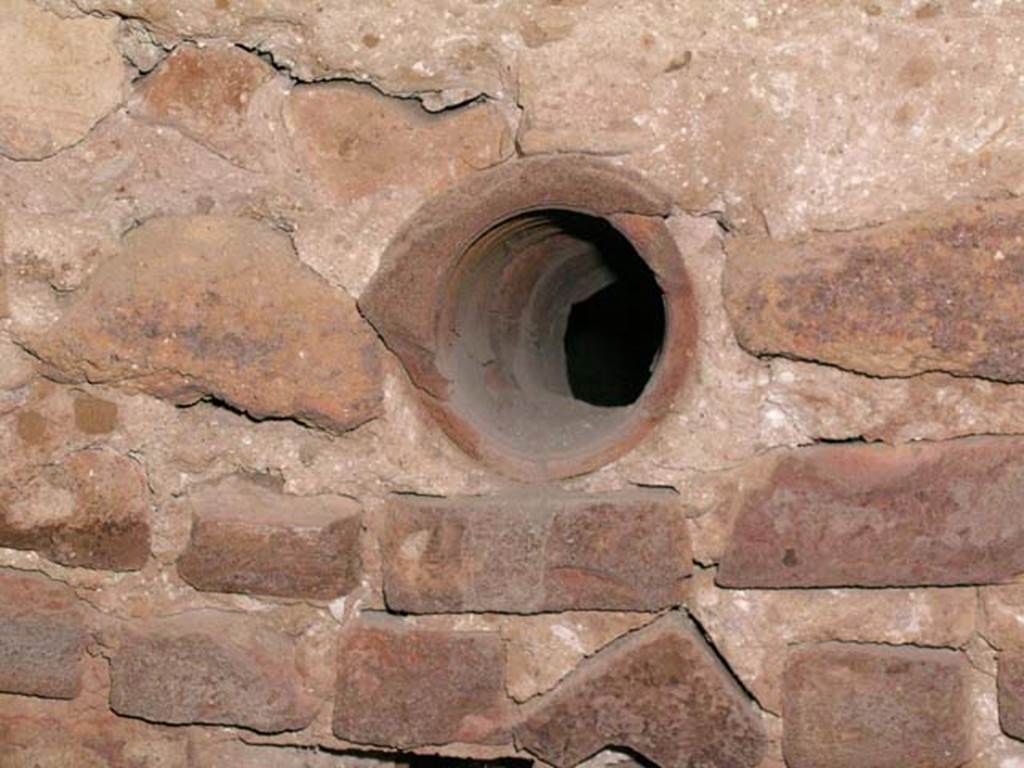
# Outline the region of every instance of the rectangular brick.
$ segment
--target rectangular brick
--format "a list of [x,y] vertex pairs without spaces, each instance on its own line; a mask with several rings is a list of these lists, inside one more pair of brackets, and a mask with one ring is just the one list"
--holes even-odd
[[732,587],[924,586],[997,583],[1008,581],[1024,571],[1024,441],[1018,438],[971,438],[956,441],[891,447],[861,444],[822,446],[789,452],[780,458],[766,484],[748,494],[739,513],[716,579],[720,585]]
[[391,503],[382,540],[385,595],[389,608],[410,613],[493,611],[520,613],[569,610],[657,610],[682,603],[685,597],[685,582],[692,572],[692,556],[684,511],[672,492],[638,491],[624,493],[591,495],[544,492],[442,499],[395,498]]
[[783,746],[787,765],[793,768],[957,768],[970,758],[970,732],[968,714],[967,660],[961,653],[947,650],[826,643],[792,652],[784,674]]
[[261,732],[277,732],[303,729],[313,720],[319,704],[308,695],[296,664],[294,643],[287,637],[265,628],[251,618],[198,610],[169,619],[159,620],[126,637],[111,660],[110,706],[116,713],[153,722],[172,724],[198,723],[239,726]]
[[361,574],[360,537],[362,523],[360,506],[349,499],[335,496],[293,496],[255,482],[236,477],[202,489],[190,495],[188,503],[194,513],[189,546],[176,564],[183,579],[196,588],[202,590],[327,600],[346,594],[358,585]]
[[81,661],[85,648],[86,634],[82,618],[75,605],[75,594],[66,586],[39,575],[5,573],[0,576],[0,692],[64,699],[76,698],[81,687]]
[[416,629],[390,617],[365,620],[345,633],[339,647],[333,729],[336,736],[357,743],[405,748],[452,743],[501,743],[511,739],[507,728],[512,709],[505,693],[505,659],[503,642],[497,632],[470,632]]

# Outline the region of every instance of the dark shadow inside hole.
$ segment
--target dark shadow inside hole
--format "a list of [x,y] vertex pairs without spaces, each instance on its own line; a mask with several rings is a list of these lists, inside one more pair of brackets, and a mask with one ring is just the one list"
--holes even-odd
[[564,339],[568,382],[574,398],[596,406],[613,407],[630,405],[638,399],[649,381],[664,339],[665,315],[662,293],[651,270],[626,239],[607,222],[592,220],[600,231],[588,232],[588,238],[597,246],[604,265],[612,276],[612,282],[571,307]]

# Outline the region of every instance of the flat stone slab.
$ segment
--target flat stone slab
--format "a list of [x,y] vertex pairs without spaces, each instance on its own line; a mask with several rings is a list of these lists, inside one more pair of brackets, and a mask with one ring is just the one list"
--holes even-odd
[[784,675],[783,751],[789,768],[955,768],[965,763],[971,755],[966,658],[959,651],[828,643],[796,650],[790,655]]
[[752,352],[818,361],[877,376],[908,376],[934,370],[1011,382],[1024,382],[1024,205],[1019,200],[966,205],[909,216],[878,227],[846,232],[813,235],[800,240],[741,239],[730,242],[724,289],[728,312],[741,345]]
[[49,365],[53,376],[70,381],[105,382],[186,404],[206,398],[218,399],[256,418],[290,418],[335,432],[344,432],[379,415],[381,395],[378,341],[348,295],[330,286],[299,262],[288,236],[252,219],[209,216],[171,216],[150,219],[126,235],[120,253],[101,264],[52,329],[24,341]]
[[1024,571],[1024,517],[1020,513],[1024,498],[1024,439],[979,437],[940,443],[920,443],[897,447],[858,444],[825,446],[794,450],[779,459],[766,485],[750,492],[738,514],[716,581],[726,587],[784,587],[965,585],[1006,582]]
[[609,746],[626,747],[663,768],[688,768],[692,766],[714,766],[718,768],[752,768],[760,764],[766,745],[761,721],[750,700],[700,636],[695,626],[684,616],[674,612],[643,629],[618,640],[583,663],[554,691],[526,705],[523,722],[517,730],[517,742],[530,752],[558,768],[568,768]]
[[385,598],[390,609],[410,613],[493,611],[516,613],[571,610],[660,610],[685,601],[687,580],[692,572],[692,555],[684,510],[673,492],[643,491],[590,495],[540,491],[503,495],[439,499],[395,497],[391,500],[382,541]]

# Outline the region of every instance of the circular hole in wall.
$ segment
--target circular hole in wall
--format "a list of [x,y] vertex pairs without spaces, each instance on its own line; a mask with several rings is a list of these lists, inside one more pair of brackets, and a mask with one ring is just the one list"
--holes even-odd
[[520,461],[564,457],[607,443],[635,418],[638,402],[657,377],[666,334],[666,304],[657,276],[627,237],[605,218],[568,210],[542,209],[513,216],[489,228],[459,258],[449,286],[450,301],[442,329],[441,368],[451,383],[450,405],[487,440]]
[[638,443],[667,412],[692,369],[696,351],[697,316],[690,279],[667,221],[672,200],[634,173],[592,157],[561,155],[523,159],[484,171],[423,204],[390,243],[375,277],[359,299],[360,309],[402,363],[425,407],[460,448],[506,475],[531,480],[562,478],[587,472],[616,459]]

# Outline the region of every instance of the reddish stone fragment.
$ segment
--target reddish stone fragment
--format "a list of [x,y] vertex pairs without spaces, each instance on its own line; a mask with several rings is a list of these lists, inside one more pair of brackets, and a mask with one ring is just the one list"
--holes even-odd
[[423,630],[403,626],[397,619],[368,620],[346,632],[339,647],[333,730],[337,737],[357,743],[405,748],[454,742],[475,743],[503,743],[510,737],[504,726],[511,712],[505,693],[503,642],[497,633]]
[[1015,738],[1024,740],[1024,654],[1017,652],[1004,652],[999,656],[998,669],[998,695],[1000,724],[1007,734]]
[[905,217],[884,226],[855,231],[814,235],[793,243],[757,238],[731,242],[725,280],[725,299],[738,338],[743,347],[757,354],[775,354],[820,361],[878,376],[906,376],[936,370],[1013,382],[1024,381],[1024,255],[1024,205],[1019,200],[967,205]]
[[262,732],[277,732],[303,729],[314,719],[318,704],[306,693],[295,663],[293,643],[286,637],[261,627],[249,618],[197,612],[151,623],[143,635],[128,637],[111,661],[110,706],[116,713],[159,723],[178,724],[197,723],[239,726]]
[[347,498],[329,496],[297,497],[242,478],[233,478],[191,494],[189,502],[194,514],[189,546],[177,564],[180,575],[197,589],[329,600],[349,592],[358,584],[361,573],[360,546],[361,515],[359,506]]
[[246,114],[253,95],[260,86],[274,77],[274,69],[254,54],[228,44],[210,43],[201,48],[185,44],[180,46],[145,80],[138,114],[151,122],[171,126],[222,155],[235,160],[248,160],[240,149],[246,146]]
[[590,495],[569,495],[550,492],[446,499],[394,498],[382,542],[386,601],[391,609],[414,613],[466,611],[495,611],[519,613],[570,610],[659,610],[684,601],[686,581],[693,569],[685,515],[674,493],[653,491]]
[[71,699],[79,694],[81,675],[80,661],[85,647],[86,636],[81,616],[77,611],[73,592],[64,585],[41,576],[4,572],[0,577],[0,692],[23,694],[50,698]]
[[258,418],[287,417],[335,431],[348,430],[376,416],[380,408],[379,351],[373,331],[361,320],[350,297],[328,286],[298,262],[287,236],[253,220],[198,216],[151,219],[125,236],[121,254],[103,263],[49,332],[25,341],[51,366],[52,373],[68,380],[112,382],[184,404],[207,398],[219,399]]
[[309,175],[320,182],[336,202],[348,202],[375,193],[408,187],[428,193],[444,189],[478,170],[497,164],[512,151],[511,135],[500,111],[488,102],[449,113],[429,114],[416,102],[385,97],[367,85],[348,83],[299,85],[291,91],[286,108],[286,120],[296,146],[298,157]]
[[37,550],[53,561],[66,565],[111,570],[136,570],[142,568],[148,559],[150,530],[148,520],[149,493],[143,473],[135,461],[105,450],[85,450],[68,455],[56,464],[42,467],[38,473],[21,484],[15,483],[0,489],[0,546]]
[[886,586],[980,584],[1006,581],[1024,571],[1024,517],[1019,513],[1024,500],[1024,440],[1016,438],[973,438],[949,442],[889,447],[870,445],[823,446],[789,452],[779,461],[766,485],[750,494],[739,513],[716,579],[720,585],[735,587]]
[[967,661],[961,653],[954,651],[829,643],[792,652],[784,674],[784,753],[789,768],[953,768],[964,764],[970,756],[970,733],[968,715]]
[[554,691],[528,705],[524,722],[517,730],[517,742],[537,756],[559,768],[573,766],[609,746],[625,747],[664,768],[687,768],[700,765],[721,768],[750,768],[759,765],[766,745],[761,723],[750,701],[685,616],[673,613],[644,629],[620,639],[583,663]]

